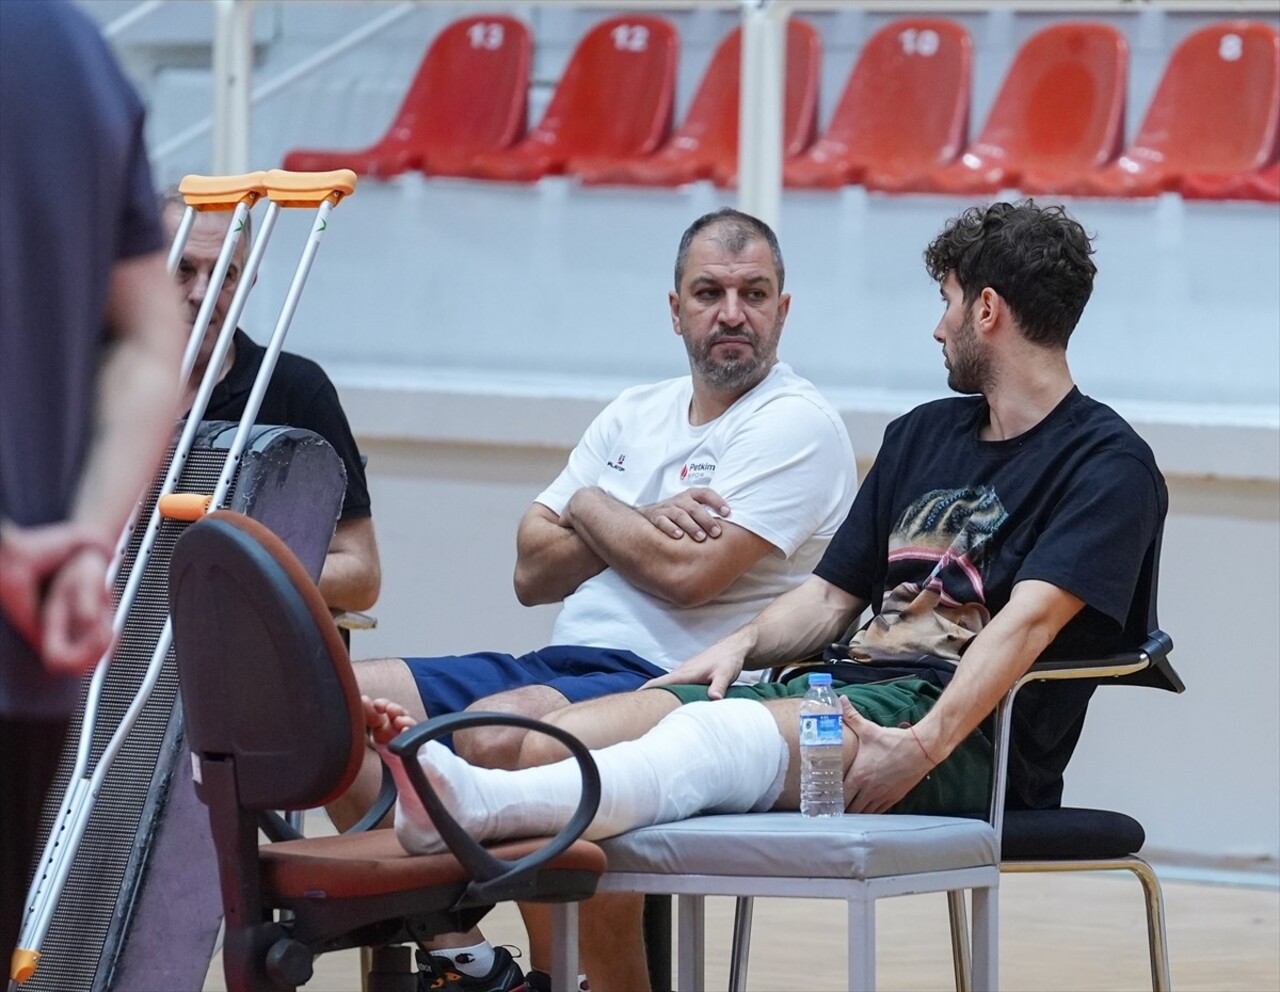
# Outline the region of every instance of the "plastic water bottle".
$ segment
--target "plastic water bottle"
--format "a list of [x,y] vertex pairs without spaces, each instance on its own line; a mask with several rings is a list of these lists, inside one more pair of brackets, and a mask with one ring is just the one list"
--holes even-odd
[[844,810],[841,708],[831,685],[831,673],[813,673],[808,676],[808,690],[802,702],[800,712],[801,813],[806,816],[818,817],[841,816]]

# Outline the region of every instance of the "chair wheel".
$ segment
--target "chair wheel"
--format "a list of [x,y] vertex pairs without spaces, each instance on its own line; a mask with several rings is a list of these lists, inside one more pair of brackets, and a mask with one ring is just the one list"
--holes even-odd
[[266,961],[266,971],[270,980],[279,987],[292,990],[308,982],[313,977],[313,954],[301,943],[292,939],[283,939],[274,943],[267,952]]

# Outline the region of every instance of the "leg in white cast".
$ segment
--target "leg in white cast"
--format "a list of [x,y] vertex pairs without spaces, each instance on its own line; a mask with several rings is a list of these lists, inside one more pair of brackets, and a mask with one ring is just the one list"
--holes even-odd
[[[767,707],[749,699],[687,704],[669,715],[643,737],[593,752],[603,785],[600,807],[585,837],[599,840],[639,826],[682,819],[700,812],[739,812],[768,809],[781,790],[788,760],[788,750]],[[569,819],[579,799],[582,778],[574,760],[517,771],[474,768],[434,741],[419,751],[419,761],[447,807],[470,834],[481,841],[556,833]],[[396,813],[396,833],[407,850],[417,853],[435,853],[445,849],[398,761],[387,756],[402,795]]]

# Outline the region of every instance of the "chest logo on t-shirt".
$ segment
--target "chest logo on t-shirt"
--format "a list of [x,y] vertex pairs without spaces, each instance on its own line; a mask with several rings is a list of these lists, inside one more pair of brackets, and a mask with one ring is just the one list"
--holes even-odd
[[626,458],[626,454],[620,454],[613,460],[607,460],[606,463],[609,468],[619,472],[625,472],[626,470],[624,463]]
[[684,464],[679,477],[682,484],[693,486],[701,486],[709,484],[716,470],[716,463],[709,461],[691,461]]
[[987,487],[965,489],[934,490],[921,495],[904,510],[889,538],[886,586],[879,613],[850,641],[849,656],[859,660],[876,661],[923,655],[957,663],[965,647],[990,619],[985,586],[989,544],[1009,516],[994,489]]
[[890,536],[889,547],[890,585],[911,581],[919,588],[934,588],[945,604],[985,603],[985,551],[988,543],[1009,516],[995,491],[990,486],[970,489],[935,490],[922,495],[906,508]]

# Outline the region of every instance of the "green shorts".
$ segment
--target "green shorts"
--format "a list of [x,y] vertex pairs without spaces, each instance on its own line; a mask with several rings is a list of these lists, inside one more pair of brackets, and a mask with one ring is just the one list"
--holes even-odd
[[[925,814],[987,817],[990,799],[992,748],[985,724],[973,733],[891,810],[895,813]],[[836,694],[847,697],[861,715],[880,726],[895,727],[904,722],[915,724],[925,716],[941,695],[942,689],[930,681],[913,678],[901,678],[870,684],[835,684]],[[799,698],[807,691],[807,678],[799,677],[785,683],[761,683],[749,686],[730,686],[726,697],[760,700]],[[669,685],[659,687],[677,696],[683,704],[707,699],[707,685]]]

